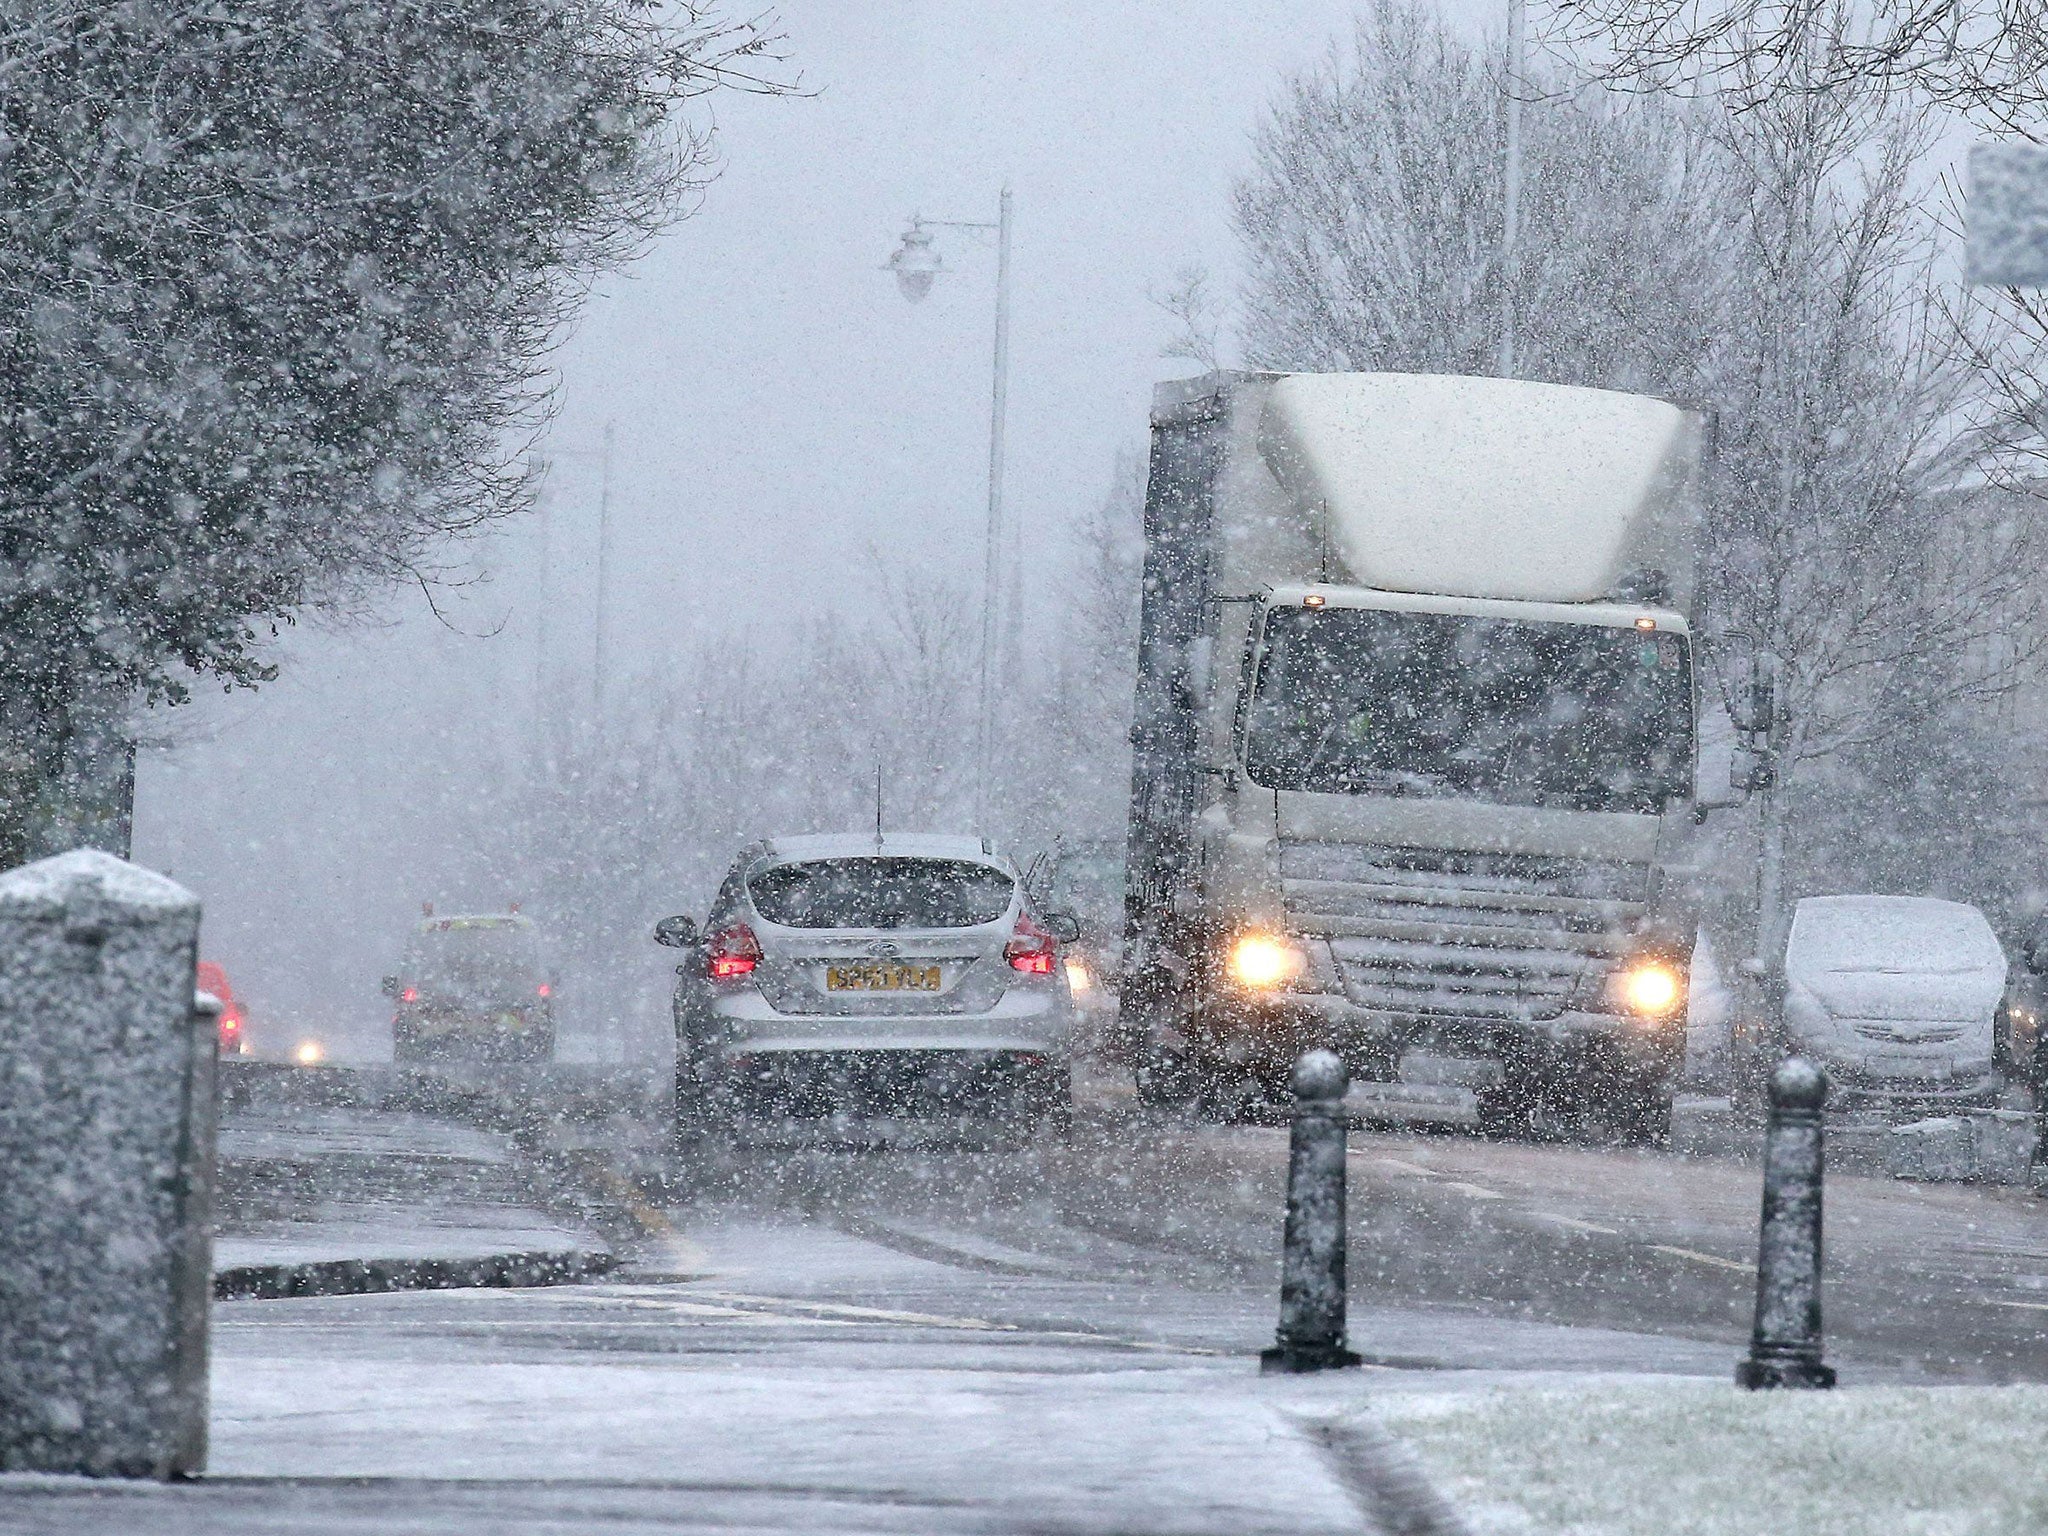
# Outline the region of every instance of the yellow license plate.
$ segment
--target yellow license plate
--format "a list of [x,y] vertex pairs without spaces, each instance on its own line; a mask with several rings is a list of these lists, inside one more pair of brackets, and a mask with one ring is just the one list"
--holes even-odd
[[938,992],[941,987],[941,971],[938,965],[911,965],[892,963],[832,965],[826,968],[826,990],[831,991],[917,991]]

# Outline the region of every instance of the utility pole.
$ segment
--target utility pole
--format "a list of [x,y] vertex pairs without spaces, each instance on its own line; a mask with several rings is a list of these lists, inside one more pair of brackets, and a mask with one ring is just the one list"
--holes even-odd
[[534,590],[535,613],[532,700],[536,765],[547,765],[552,755],[551,728],[553,713],[548,687],[548,669],[551,651],[550,625],[552,540],[552,489],[550,484],[551,466],[547,458],[537,455],[529,463],[536,482],[537,545]]
[[997,749],[995,653],[998,633],[998,612],[1002,599],[1003,507],[1008,366],[1012,192],[1006,184],[1000,192],[997,228],[997,277],[984,586],[983,630],[980,663],[981,724],[976,814],[976,831],[987,837]]
[[606,665],[606,630],[611,532],[611,494],[614,440],[614,422],[607,420],[603,431],[600,482],[598,539],[593,624],[593,654],[592,699],[595,737],[601,745],[604,732]]
[[1516,368],[1515,327],[1519,269],[1518,245],[1522,159],[1522,97],[1526,63],[1526,0],[1508,0],[1507,52],[1504,76],[1505,102],[1505,151],[1503,171],[1502,320],[1498,370],[1501,377],[1514,377]]

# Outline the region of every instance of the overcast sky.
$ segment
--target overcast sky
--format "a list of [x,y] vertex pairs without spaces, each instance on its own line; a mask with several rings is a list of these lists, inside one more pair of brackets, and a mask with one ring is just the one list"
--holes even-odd
[[[1287,72],[1313,63],[1351,23],[1344,0],[1297,0],[1287,7],[1204,0],[1165,5],[1059,0],[1014,9],[960,0],[790,0],[780,8],[808,98],[718,102],[722,170],[695,214],[598,295],[563,351],[543,585],[533,522],[484,556],[496,579],[451,601],[454,631],[431,622],[418,592],[393,594],[384,625],[300,630],[279,651],[285,674],[255,697],[204,701],[169,733],[179,745],[142,754],[136,854],[195,887],[207,903],[206,942],[284,1033],[382,1013],[375,982],[420,899],[492,904],[513,894],[460,890],[456,803],[484,745],[527,718],[535,688],[589,690],[600,444],[613,425],[613,577],[606,636],[619,675],[686,652],[693,627],[720,626],[771,640],[815,604],[858,605],[868,549],[907,570],[967,578],[977,571],[985,491],[994,248],[961,230],[940,236],[949,273],[914,307],[882,268],[909,216],[991,221],[1005,180],[1016,195],[1009,501],[1043,581],[1071,517],[1105,492],[1118,448],[1141,446],[1151,382],[1187,368],[1158,356],[1170,324],[1147,298],[1190,261],[1230,271],[1227,199],[1258,111]],[[1479,26],[1499,7],[1458,0],[1451,11]]]

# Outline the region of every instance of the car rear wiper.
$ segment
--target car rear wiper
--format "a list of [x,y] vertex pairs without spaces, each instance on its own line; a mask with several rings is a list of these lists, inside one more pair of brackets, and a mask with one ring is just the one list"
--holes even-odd
[[1400,794],[1421,793],[1451,788],[1448,778],[1395,770],[1363,770],[1351,769],[1344,772],[1346,782],[1355,787]]

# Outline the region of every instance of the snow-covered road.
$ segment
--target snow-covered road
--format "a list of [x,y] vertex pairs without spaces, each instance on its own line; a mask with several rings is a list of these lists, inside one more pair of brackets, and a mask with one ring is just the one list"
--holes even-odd
[[[377,1154],[371,1128],[315,1119],[302,1139],[272,1125],[270,1155],[299,1174],[245,1179],[240,1199],[263,1220],[333,1225],[368,1189],[387,1234],[423,1212],[415,1185],[454,1178],[467,1202],[498,1188],[524,1221],[565,1219],[565,1197],[627,1253],[627,1265],[599,1284],[230,1302],[215,1307],[211,1476],[170,1489],[0,1477],[0,1528],[40,1533],[427,1533],[764,1530],[950,1532],[1322,1532],[1373,1528],[1304,1419],[1468,1394],[1687,1380],[1720,1400],[1746,1320],[1755,1170],[1640,1153],[1360,1134],[1353,1139],[1353,1341],[1373,1363],[1363,1372],[1262,1379],[1253,1357],[1272,1337],[1281,1132],[1195,1128],[1111,1114],[1086,1121],[1073,1140],[1008,1151],[757,1152],[637,1186],[588,1146],[538,1183],[456,1134],[440,1173],[420,1160],[420,1126]],[[2038,1373],[2043,1217],[2028,1194],[1838,1179],[1829,1206],[1831,1349],[1848,1382]],[[1484,1438],[1450,1455],[1469,1497]]]

